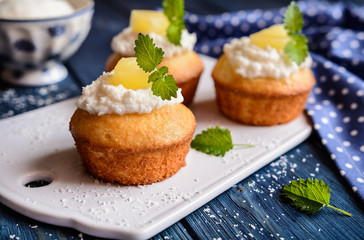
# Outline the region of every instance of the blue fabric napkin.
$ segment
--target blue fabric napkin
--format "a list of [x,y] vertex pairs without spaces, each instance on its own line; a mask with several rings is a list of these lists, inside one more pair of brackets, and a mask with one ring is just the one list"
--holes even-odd
[[[297,3],[304,15],[305,25],[303,31],[309,41],[310,53],[313,59],[312,69],[316,77],[317,83],[310,96],[306,105],[307,114],[313,119],[314,127],[330,154],[331,159],[336,163],[339,172],[349,183],[356,194],[364,201],[364,55],[364,8],[350,4],[319,2],[305,2]],[[198,39],[195,49],[198,52],[218,58],[223,52],[223,45],[233,39],[248,35],[261,29],[277,23],[282,23],[286,8],[269,10],[255,10],[231,12],[215,15],[208,15],[204,16],[187,13],[186,18],[186,25],[189,31],[197,34]]]

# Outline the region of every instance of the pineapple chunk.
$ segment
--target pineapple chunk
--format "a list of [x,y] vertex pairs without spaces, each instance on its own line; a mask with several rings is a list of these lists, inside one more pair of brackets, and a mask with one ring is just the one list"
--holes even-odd
[[149,33],[155,33],[159,35],[165,35],[168,27],[169,25],[169,21],[168,19],[163,12],[158,11],[146,10],[132,10],[131,12],[130,21],[130,25],[132,29],[134,32]]
[[135,90],[144,88],[151,87],[152,83],[148,83],[148,81],[149,73],[144,72],[137,64],[136,59],[136,57],[131,57],[127,58],[121,58],[117,64],[114,70],[114,74],[109,80],[109,84],[116,86],[121,84],[122,85],[126,88]]
[[277,24],[250,35],[250,40],[251,44],[253,44],[262,48],[263,48],[269,45],[270,46],[278,50],[284,50],[284,49],[286,45],[290,40],[286,30],[285,29],[283,24]]

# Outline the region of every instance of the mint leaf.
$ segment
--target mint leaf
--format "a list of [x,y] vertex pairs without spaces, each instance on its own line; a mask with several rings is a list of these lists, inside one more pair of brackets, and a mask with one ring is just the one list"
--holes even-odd
[[299,65],[303,62],[304,62],[308,54],[309,48],[308,50],[307,40],[305,36],[301,34],[293,34],[295,35],[290,35],[291,39],[291,41],[289,41],[285,47],[285,52],[290,58],[291,59]]
[[293,33],[300,32],[302,29],[304,24],[303,17],[303,16],[299,8],[293,0],[288,7],[285,15],[284,22],[285,29],[287,29],[288,33]]
[[299,8],[293,0],[288,7],[285,15],[284,22],[285,29],[286,29],[291,40],[287,44],[284,50],[288,57],[299,65],[305,60],[308,55],[309,50],[306,37],[301,33],[304,23],[303,16]]
[[174,21],[173,23],[172,21],[167,29],[167,37],[169,41],[175,45],[179,46],[181,45],[182,31],[185,27],[183,22],[179,21]]
[[137,59],[138,66],[144,70],[146,72],[150,72],[152,71],[161,63],[164,53],[162,49],[155,46],[152,39],[148,35],[144,35],[140,33],[139,32],[138,38],[135,42],[135,55]]
[[161,99],[166,100],[171,100],[171,97],[177,98],[177,93],[178,87],[176,86],[176,82],[173,77],[172,75],[167,75],[162,78],[159,78],[154,81],[152,85],[152,90],[154,94],[155,95],[161,97]]
[[138,66],[146,72],[150,72],[154,70],[148,77],[148,82],[152,82],[152,86],[151,89],[154,95],[161,97],[162,100],[171,100],[171,97],[177,97],[177,92],[178,88],[174,79],[172,75],[166,75],[168,72],[168,67],[162,66],[159,70],[158,66],[161,62],[163,58],[164,53],[161,48],[156,47],[149,35],[144,35],[141,33],[139,33],[138,38],[135,42],[136,47],[134,48],[135,52],[136,59]]
[[254,145],[242,144],[233,144],[230,131],[228,129],[220,128],[218,125],[214,128],[208,128],[207,130],[203,130],[200,134],[197,134],[191,143],[191,147],[199,151],[209,154],[217,156],[224,156],[227,151],[231,150],[235,146],[252,147]]
[[330,192],[329,185],[324,183],[321,179],[321,181],[309,179],[305,180],[299,178],[299,182],[294,180],[288,185],[283,186],[281,190],[281,195],[283,199],[288,201],[290,205],[299,211],[303,212],[307,214],[313,214],[325,206],[332,208],[341,212],[349,216],[353,216],[350,213],[329,205],[330,201]]
[[163,0],[163,5],[164,13],[167,17],[170,23],[169,27],[167,29],[167,39],[173,44],[179,46],[181,45],[181,42],[182,30],[185,29],[184,18],[183,20],[184,14],[184,1],[182,0]]
[[162,2],[164,13],[170,21],[174,21],[176,20],[184,17],[184,1],[182,0],[163,0],[163,4]]

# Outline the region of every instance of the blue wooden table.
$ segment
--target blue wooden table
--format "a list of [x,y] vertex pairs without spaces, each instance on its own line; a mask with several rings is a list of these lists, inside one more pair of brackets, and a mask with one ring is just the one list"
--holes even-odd
[[[337,239],[364,239],[364,225],[363,202],[355,196],[350,187],[343,179],[334,165],[316,133],[314,132],[307,140],[231,188],[178,222],[156,235],[152,239]],[[110,45],[111,38],[128,25],[130,10],[136,8],[154,9],[160,7],[161,0],[126,1],[106,0],[98,0],[92,29],[86,41],[76,54],[65,63],[70,73],[66,80],[54,85],[28,88],[13,86],[0,81],[0,118],[3,119],[35,109],[79,95],[81,91],[81,87],[88,84],[99,76],[104,69],[104,63],[111,52]],[[348,217],[326,207],[313,215],[307,215],[296,211],[280,199],[280,190],[282,186],[297,178],[316,178],[329,184],[332,190],[331,204],[352,213],[353,217]],[[22,215],[0,204],[0,239],[98,239],[73,229],[55,226],[33,220]],[[286,6],[289,1],[263,1],[246,3],[232,0],[222,1],[199,0],[201,1],[186,1],[185,6],[187,11],[200,14],[211,14],[242,9],[265,8]]]

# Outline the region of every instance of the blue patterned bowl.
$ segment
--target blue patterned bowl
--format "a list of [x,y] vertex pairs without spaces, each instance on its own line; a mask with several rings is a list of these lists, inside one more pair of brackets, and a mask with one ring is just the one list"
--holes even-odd
[[0,19],[0,79],[17,85],[28,86],[38,86],[55,83],[65,79],[68,73],[62,62],[72,56],[80,46],[88,35],[91,25],[94,9],[94,0],[68,0],[76,10],[70,15],[54,18],[30,20],[18,20]]

